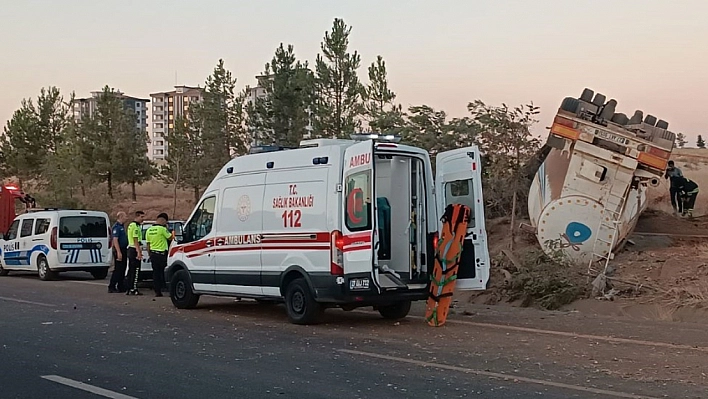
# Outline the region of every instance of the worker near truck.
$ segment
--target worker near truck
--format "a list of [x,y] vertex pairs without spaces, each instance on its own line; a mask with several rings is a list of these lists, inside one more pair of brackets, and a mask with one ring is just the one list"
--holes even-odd
[[128,239],[128,273],[127,280],[128,290],[126,291],[126,295],[142,295],[138,290],[137,285],[139,277],[142,254],[141,242],[142,240],[142,229],[140,226],[144,220],[145,213],[142,211],[136,211],[134,215],[134,220],[129,224],[127,233]]
[[675,184],[676,178],[683,177],[681,169],[675,166],[674,161],[670,160],[668,163],[667,168],[664,175],[665,179],[669,179],[670,183],[670,190],[671,204],[675,214],[683,214],[683,209],[682,202],[680,198],[679,191]]
[[148,228],[145,234],[145,238],[147,243],[147,249],[152,267],[153,271],[153,286],[156,297],[163,297],[162,293],[166,288],[164,272],[167,265],[168,250],[169,244],[168,240],[172,240],[174,236],[166,227],[169,219],[167,213],[160,213],[157,217],[155,224]]
[[683,201],[683,209],[682,216],[692,217],[693,210],[696,200],[697,195],[699,191],[698,185],[693,181],[684,177],[677,177],[675,178],[680,197]]

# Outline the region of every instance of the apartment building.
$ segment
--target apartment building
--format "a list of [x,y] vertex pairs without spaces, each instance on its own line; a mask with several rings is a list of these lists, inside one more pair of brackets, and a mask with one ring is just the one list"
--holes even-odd
[[[125,109],[131,110],[135,113],[136,119],[136,127],[143,132],[147,132],[148,122],[148,104],[151,100],[128,96],[117,90],[116,95],[121,99]],[[92,91],[91,97],[75,99],[73,109],[74,119],[79,120],[92,117],[96,111],[99,97],[102,95],[103,91]]]
[[152,123],[150,135],[150,141],[148,145],[148,158],[155,161],[164,160],[168,153],[168,144],[166,138],[174,131],[174,119],[180,117],[184,117],[191,104],[201,101],[203,89],[198,87],[182,86],[175,86],[173,91],[156,93],[150,94],[152,105]]

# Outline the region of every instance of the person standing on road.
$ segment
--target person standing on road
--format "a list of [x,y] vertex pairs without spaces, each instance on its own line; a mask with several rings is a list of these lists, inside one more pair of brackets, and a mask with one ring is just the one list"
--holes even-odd
[[144,220],[145,212],[136,210],[134,220],[129,224],[127,232],[128,240],[128,246],[127,250],[128,254],[128,275],[127,280],[129,289],[126,292],[127,295],[142,295],[138,290],[137,286],[138,282],[142,257],[142,250],[141,246],[142,236],[142,230],[141,225]]
[[153,271],[153,286],[156,297],[163,297],[162,291],[166,289],[164,272],[167,265],[168,249],[168,240],[173,239],[173,233],[170,233],[166,227],[169,219],[167,213],[160,213],[157,217],[156,224],[147,229],[145,236],[147,243],[147,248]]
[[670,160],[667,167],[664,177],[670,181],[670,195],[672,208],[674,209],[674,214],[683,214],[683,209],[682,202],[679,193],[679,191],[676,185],[676,178],[683,177],[681,169],[675,166],[674,161]]
[[112,247],[114,258],[114,269],[109,283],[108,290],[109,293],[124,292],[126,291],[125,274],[126,276],[128,239],[124,225],[127,216],[125,212],[119,212],[116,214],[117,220],[112,229]]

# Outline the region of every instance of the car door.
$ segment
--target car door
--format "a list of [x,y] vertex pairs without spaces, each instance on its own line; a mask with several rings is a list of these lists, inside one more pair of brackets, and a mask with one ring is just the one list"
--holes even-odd
[[20,245],[20,241],[18,236],[21,219],[15,219],[5,235],[2,248],[2,253],[3,265],[9,269],[13,268],[23,268],[24,266],[21,262],[22,257]]
[[[369,284],[374,273],[376,229],[375,211],[374,143],[371,139],[352,145],[345,150],[343,172],[343,205],[341,209],[342,231],[342,239],[343,267],[345,274],[352,275],[347,282],[351,291],[360,290],[369,290]],[[378,286],[374,279],[374,285]]]
[[[484,204],[482,193],[482,181],[481,166],[479,149],[475,146],[439,153],[436,157],[435,195],[438,218],[442,216],[447,205],[452,204],[460,204],[468,206],[471,210],[471,215],[461,257],[457,278],[456,288],[463,290],[478,290],[485,289],[489,278],[489,270],[490,264],[485,227]],[[438,231],[441,232],[442,224],[438,219]]]
[[185,226],[184,243],[179,246],[179,250],[183,251],[185,255],[187,264],[195,290],[203,290],[210,291],[214,290],[214,243],[215,230],[212,226],[216,216],[216,205],[218,190],[213,190],[205,195]]

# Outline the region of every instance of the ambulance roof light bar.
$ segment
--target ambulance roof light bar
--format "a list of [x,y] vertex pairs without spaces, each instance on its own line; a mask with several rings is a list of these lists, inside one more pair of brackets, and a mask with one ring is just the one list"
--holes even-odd
[[397,143],[401,142],[401,136],[390,134],[368,133],[361,133],[355,134],[350,135],[350,139],[357,141],[372,140],[377,141]]

